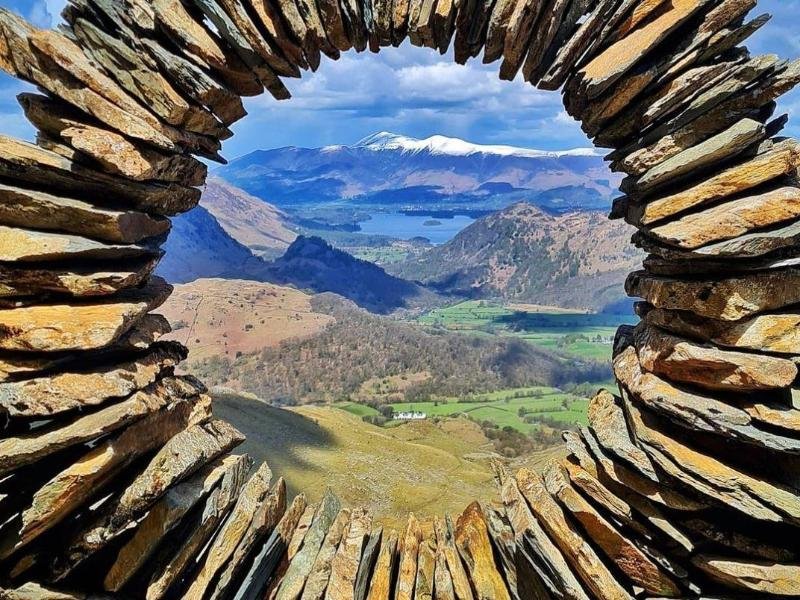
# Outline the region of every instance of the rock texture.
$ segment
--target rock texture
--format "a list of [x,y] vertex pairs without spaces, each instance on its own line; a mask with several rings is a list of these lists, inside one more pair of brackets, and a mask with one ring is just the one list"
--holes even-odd
[[[41,30],[0,8],[0,68],[39,88],[18,98],[37,134],[35,144],[0,136],[0,598],[188,598],[378,600],[474,600],[797,597],[800,593],[800,499],[797,476],[800,450],[800,265],[799,146],[780,134],[788,119],[773,116],[777,98],[800,82],[800,62],[749,54],[743,42],[769,20],[747,17],[757,0],[70,0],[60,30]],[[274,483],[266,463],[250,474],[250,458],[229,453],[242,439],[235,429],[214,418],[202,383],[174,373],[187,352],[178,344],[158,341],[170,327],[155,311],[172,289],[153,275],[172,216],[195,207],[208,170],[201,158],[216,160],[233,123],[246,115],[241,98],[267,91],[279,100],[289,96],[281,77],[294,77],[349,49],[378,51],[406,40],[445,53],[452,43],[457,63],[481,55],[506,79],[521,76],[541,89],[563,89],[565,107],[599,146],[610,147],[610,166],[626,176],[611,214],[638,228],[632,240],[650,255],[626,283],[643,323],[620,329],[614,348],[617,392],[599,392],[590,403],[589,426],[564,434],[568,457],[549,466],[542,477],[524,469],[514,476],[498,466],[499,502],[474,502],[460,515],[421,521],[411,516],[403,533],[373,529],[368,513],[342,506],[331,493],[313,507],[300,495],[288,506],[284,481]]]

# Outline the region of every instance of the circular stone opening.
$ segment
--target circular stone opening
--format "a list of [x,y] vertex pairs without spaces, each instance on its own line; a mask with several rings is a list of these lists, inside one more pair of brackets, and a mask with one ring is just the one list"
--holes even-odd
[[[589,598],[796,595],[800,587],[800,497],[796,475],[800,445],[800,413],[795,392],[798,319],[798,145],[778,136],[787,119],[773,116],[775,99],[800,81],[800,64],[748,53],[740,44],[767,19],[746,20],[752,0],[500,0],[480,3],[473,0],[123,0],[69,0],[63,30],[39,30],[5,9],[0,12],[0,67],[38,86],[42,92],[19,97],[38,133],[36,145],[0,137],[0,273],[0,405],[6,423],[0,443],[0,582],[10,598],[57,597],[43,587],[135,597],[420,598]],[[625,179],[611,215],[638,227],[633,242],[648,253],[643,270],[628,277],[627,292],[639,299],[640,326],[620,329],[613,354],[619,395],[601,391],[590,404],[590,427],[565,435],[568,457],[539,474],[498,470],[498,502],[484,497],[456,517],[421,523],[412,516],[400,534],[371,528],[369,515],[328,495],[315,507],[300,496],[288,505],[284,483],[233,450],[242,440],[235,428],[216,418],[201,383],[172,371],[187,355],[182,345],[158,341],[169,325],[153,311],[170,295],[170,285],[151,275],[171,217],[196,206],[208,169],[196,156],[216,161],[230,125],[245,115],[241,98],[267,91],[280,100],[289,95],[280,77],[294,77],[345,51],[397,45],[405,41],[443,51],[453,43],[457,63],[479,55],[500,63],[500,78],[522,77],[543,90],[563,89],[565,105]]]

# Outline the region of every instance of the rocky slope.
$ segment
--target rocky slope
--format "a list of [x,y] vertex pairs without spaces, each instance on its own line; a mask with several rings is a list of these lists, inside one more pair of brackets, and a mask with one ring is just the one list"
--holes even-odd
[[200,203],[219,223],[222,228],[234,239],[247,247],[254,253],[265,258],[273,258],[282,254],[298,235],[293,231],[291,221],[283,211],[263,200],[255,197],[217,177],[212,177],[207,182]]
[[157,268],[157,273],[172,283],[183,283],[204,277],[239,276],[251,269],[259,269],[264,264],[247,247],[229,235],[209,211],[201,205],[188,212],[173,219],[172,229],[164,246],[166,255]]
[[624,297],[623,283],[628,272],[639,267],[643,255],[629,244],[631,231],[626,225],[607,220],[600,212],[582,212],[559,215],[549,214],[527,203],[518,203],[504,210],[480,219],[461,232],[451,241],[407,262],[386,267],[394,274],[410,279],[417,279],[439,290],[474,297],[501,297],[510,300],[575,308],[602,309]]
[[381,131],[351,146],[342,145],[319,148],[289,147],[253,152],[216,171],[218,175],[253,194],[281,206],[320,204],[347,199],[358,205],[425,207],[459,206],[477,209],[500,208],[523,196],[553,209],[607,206],[614,184],[619,179],[609,172],[600,155],[589,149],[581,149],[559,153],[504,146],[483,146],[441,136],[420,140]]

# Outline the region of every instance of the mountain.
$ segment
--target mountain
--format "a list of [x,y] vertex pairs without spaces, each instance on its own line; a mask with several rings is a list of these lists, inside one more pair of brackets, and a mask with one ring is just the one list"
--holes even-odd
[[202,206],[197,206],[192,210],[173,219],[170,234],[163,248],[167,252],[155,272],[171,283],[184,283],[203,277],[234,276],[252,268],[258,270],[264,263],[246,247],[228,234],[210,212]]
[[492,210],[502,208],[518,200],[525,200],[554,211],[608,207],[619,177],[610,173],[601,156],[590,148],[553,152],[507,146],[480,145],[453,138],[435,136],[422,140],[381,131],[350,146],[341,145],[312,148],[288,147],[252,152],[215,171],[217,175],[252,194],[285,208],[298,208],[345,202],[353,208],[436,209]]
[[233,238],[246,246],[257,255],[268,258],[273,258],[282,254],[298,235],[291,229],[292,224],[288,216],[275,206],[255,197],[217,177],[212,177],[208,179],[200,202],[201,206],[214,216],[224,230]]
[[382,268],[372,263],[358,259],[343,251],[336,249],[319,237],[298,236],[283,256],[269,264],[261,275],[261,279],[280,285],[291,285],[299,289],[320,293],[331,292],[342,296],[373,313],[386,314],[399,309],[412,309],[439,302],[436,294],[413,282],[409,282],[389,274]]
[[586,211],[557,215],[548,213],[528,203],[517,203],[497,213],[481,218],[455,236],[450,242],[432,249],[414,259],[386,267],[396,276],[420,281],[444,292],[460,294],[475,298],[498,297],[514,301],[558,306],[568,308],[604,309],[624,298],[623,283],[627,274],[639,267],[642,255],[629,244],[630,228],[619,221],[609,221],[603,213]]

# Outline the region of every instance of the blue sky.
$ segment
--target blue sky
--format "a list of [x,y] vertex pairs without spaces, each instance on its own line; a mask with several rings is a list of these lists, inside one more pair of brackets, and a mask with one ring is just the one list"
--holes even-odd
[[[384,49],[378,54],[349,52],[338,61],[325,60],[317,72],[305,74],[302,79],[285,81],[293,96],[290,101],[277,102],[267,95],[246,100],[248,116],[233,127],[236,136],[225,143],[224,154],[230,159],[256,149],[293,145],[312,147],[340,143],[352,143],[376,131],[386,130],[417,137],[439,134],[457,137],[480,143],[499,143],[546,149],[560,149],[591,145],[578,126],[564,113],[558,93],[538,91],[518,78],[515,82],[500,81],[496,74],[500,64],[483,65],[478,58],[461,67],[432,50],[416,48],[407,44],[398,49]],[[775,53],[785,58],[800,57],[800,0],[761,0],[751,16],[767,12],[773,14],[773,20],[747,42],[753,53]],[[34,133],[24,120],[13,96],[26,86],[3,75],[0,79],[0,132],[30,139]],[[49,26],[64,4],[64,0],[0,0],[0,5],[19,12],[39,26]],[[800,116],[800,91],[783,97],[781,111]],[[800,125],[792,125],[786,130],[800,138]]]

